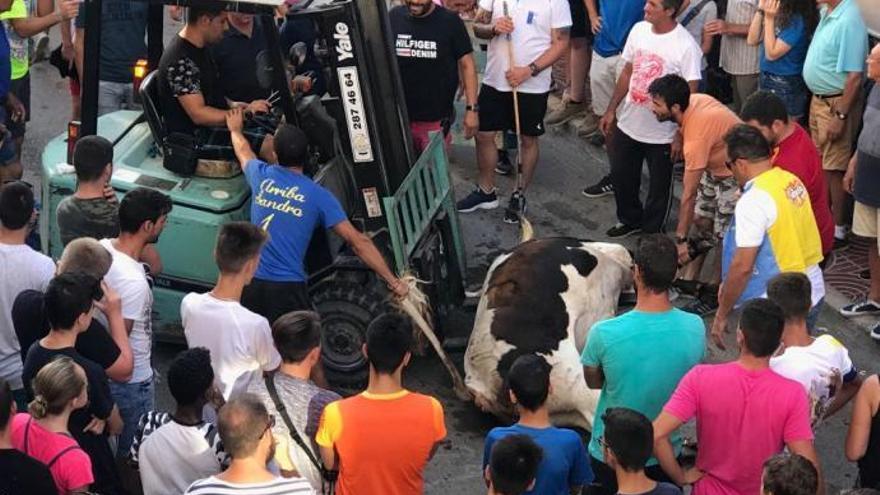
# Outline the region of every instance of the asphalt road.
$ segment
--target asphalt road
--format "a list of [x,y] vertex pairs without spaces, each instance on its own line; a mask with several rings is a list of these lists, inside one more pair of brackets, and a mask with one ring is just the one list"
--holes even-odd
[[[608,170],[604,151],[583,143],[567,134],[551,133],[541,141],[541,157],[535,183],[529,192],[529,215],[538,236],[570,236],[602,241],[604,230],[614,223],[614,206],[612,197],[589,200],[580,195],[580,188],[598,179]],[[439,397],[445,407],[449,434],[447,442],[431,463],[426,474],[427,494],[484,492],[481,473],[482,443],[487,430],[499,423],[470,404],[459,402],[451,392],[450,381],[439,362],[432,358],[416,359],[406,374],[407,387]],[[39,185],[40,153],[47,140],[65,131],[70,109],[66,81],[60,80],[54,68],[43,62],[32,68],[32,114],[24,149],[25,179]],[[502,209],[463,215],[461,221],[467,252],[469,285],[476,286],[482,282],[487,266],[497,254],[516,245],[518,237],[517,229],[501,222]],[[817,444],[830,493],[851,487],[855,479],[855,468],[843,457],[843,446],[849,415],[848,407],[818,429]],[[832,308],[826,308],[818,323],[846,344],[858,368],[875,373],[880,371],[880,348],[871,341],[862,328],[839,317]],[[455,145],[452,152],[454,177],[459,197],[469,192],[475,177],[475,160],[472,146]],[[170,401],[161,379],[169,361],[181,348],[162,344],[155,347],[154,362],[160,378],[160,407],[171,407]],[[467,336],[471,326],[469,314],[465,310],[447,332],[451,335]],[[715,362],[732,359],[733,354],[710,350],[708,359]],[[509,195],[511,179],[499,178],[499,189]],[[828,300],[841,301],[832,294]],[[452,356],[460,362],[462,354]]]

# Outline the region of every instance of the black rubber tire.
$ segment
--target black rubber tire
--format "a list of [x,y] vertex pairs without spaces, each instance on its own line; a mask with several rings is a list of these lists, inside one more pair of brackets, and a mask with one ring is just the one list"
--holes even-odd
[[322,359],[326,378],[333,387],[361,387],[367,384],[369,369],[361,350],[364,342],[368,325],[377,317],[393,309],[388,302],[387,293],[381,293],[372,285],[362,285],[354,282],[342,280],[327,280],[314,287],[310,294],[313,303],[321,317],[322,327]]

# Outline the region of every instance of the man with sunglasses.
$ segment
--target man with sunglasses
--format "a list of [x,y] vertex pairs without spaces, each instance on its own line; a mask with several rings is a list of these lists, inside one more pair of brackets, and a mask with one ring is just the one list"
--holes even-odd
[[722,286],[719,292],[719,305],[711,332],[712,339],[719,348],[724,349],[723,338],[727,330],[727,317],[747,300],[766,296],[767,283],[778,273],[795,271],[806,274],[812,285],[812,308],[807,319],[809,325],[815,322],[825,292],[822,274],[818,264],[823,259],[821,240],[806,187],[796,176],[778,167],[772,167],[770,145],[759,130],[746,124],[741,124],[734,127],[725,137],[728,155],[727,166],[743,189],[743,193],[736,206],[733,221],[723,240],[722,269]]
[[220,493],[251,495],[286,494],[308,495],[316,493],[305,478],[282,478],[275,475],[267,469],[267,463],[273,458],[276,446],[272,431],[274,424],[274,416],[269,415],[262,401],[252,394],[243,394],[226,403],[220,410],[218,418],[218,430],[224,449],[231,460],[229,467],[219,474],[194,482],[185,493],[189,495],[204,495]]

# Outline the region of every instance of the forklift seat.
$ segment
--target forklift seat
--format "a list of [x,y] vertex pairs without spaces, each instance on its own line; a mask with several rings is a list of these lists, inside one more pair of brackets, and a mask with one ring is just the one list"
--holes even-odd
[[163,144],[167,135],[167,130],[161,115],[158,110],[158,71],[153,70],[142,81],[139,88],[139,94],[141,99],[145,117],[153,137],[160,150],[163,148]]
[[183,175],[193,175],[209,177],[227,177],[241,174],[240,168],[235,163],[235,154],[231,146],[200,144],[195,136],[178,133],[169,133],[158,108],[159,97],[158,92],[158,71],[152,71],[142,80],[139,90],[145,117],[156,145],[163,157],[163,166],[170,171]]

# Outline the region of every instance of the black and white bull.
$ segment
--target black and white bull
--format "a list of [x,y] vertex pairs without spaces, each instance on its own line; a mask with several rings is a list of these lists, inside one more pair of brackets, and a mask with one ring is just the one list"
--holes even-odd
[[534,353],[543,356],[552,367],[551,378],[552,391],[548,403],[553,423],[590,429],[598,399],[598,391],[590,390],[585,383],[580,357],[590,328],[595,322],[614,316],[621,290],[632,286],[632,257],[624,247],[616,244],[583,241],[571,238],[544,238],[526,242],[496,259],[487,272],[464,362],[466,376],[465,383],[479,408],[507,420],[514,413],[504,383],[507,371],[515,359],[523,354]]

